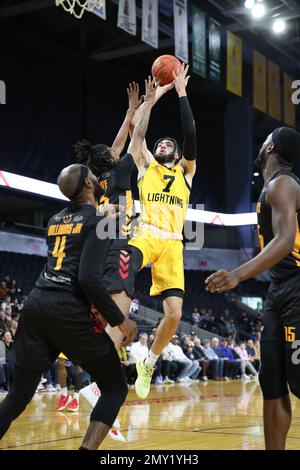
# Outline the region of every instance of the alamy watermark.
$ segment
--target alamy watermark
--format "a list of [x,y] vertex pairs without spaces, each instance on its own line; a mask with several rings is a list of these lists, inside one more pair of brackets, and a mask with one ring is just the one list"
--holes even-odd
[[299,105],[300,103],[300,80],[296,80],[292,82],[292,88],[296,90],[296,92],[295,90],[291,96],[292,103],[295,105]]
[[[129,217],[124,210],[119,217],[109,216],[103,217],[98,222],[96,231],[98,239],[127,239],[136,236],[145,236],[145,230],[150,232],[152,237],[162,239],[180,240],[184,238],[186,250],[199,250],[203,248],[204,242],[204,224],[199,222],[190,221],[186,220],[182,232],[174,234],[171,230],[177,227],[181,227],[181,222],[182,212],[171,206],[165,204],[159,205],[149,206],[145,209],[144,219],[150,220],[150,224],[145,224],[145,222],[139,219],[134,212]],[[120,196],[118,206],[124,209],[126,206],[126,197]],[[204,204],[196,204],[196,210],[204,210]],[[99,216],[103,215],[99,212]]]
[[6,85],[4,81],[2,80],[0,80],[0,104],[6,104]]
[[300,340],[295,340],[292,344],[292,349],[296,349],[295,350],[292,355],[291,359],[293,364],[295,365],[299,365],[300,363]]

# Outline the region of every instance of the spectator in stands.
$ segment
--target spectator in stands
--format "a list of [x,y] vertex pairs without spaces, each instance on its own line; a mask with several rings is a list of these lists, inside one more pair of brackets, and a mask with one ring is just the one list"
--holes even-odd
[[145,333],[141,333],[139,336],[139,341],[136,342],[131,345],[129,355],[129,360],[130,364],[135,364],[139,361],[143,361],[147,356],[149,350],[147,346],[148,339],[148,335]]
[[257,339],[254,343],[254,345],[256,352],[257,357],[260,362],[261,360],[261,354],[260,341],[258,340]]
[[223,353],[223,357],[226,357],[228,361],[229,367],[229,371],[228,373],[230,378],[236,378],[237,376],[240,372],[240,361],[234,357],[233,351],[229,346],[228,342],[226,338],[221,339],[221,343],[220,347]]
[[199,362],[201,369],[201,374],[202,372],[200,379],[206,382],[208,381],[207,372],[209,365],[209,361],[206,357],[202,349],[201,345],[201,341],[197,336],[194,340],[194,346],[193,351],[195,355],[195,357]]
[[193,310],[192,317],[192,321],[193,325],[198,326],[198,324],[201,318],[199,313],[198,308],[194,308]]
[[130,309],[130,313],[137,314],[138,314],[139,310],[139,300],[137,298],[133,298],[131,302]]
[[204,343],[204,347],[202,349],[207,359],[209,359],[209,363],[212,368],[212,378],[215,380],[223,380],[223,361],[219,358],[215,352],[211,347],[211,343],[209,339],[205,339]]
[[17,293],[17,283],[15,279],[10,282],[8,291],[12,297],[13,296]]
[[0,340],[0,394],[6,393],[6,377],[4,365],[6,361],[6,348],[4,342],[5,341]]
[[7,291],[7,283],[5,281],[1,281],[0,286],[0,299],[4,299],[5,295],[6,297]]
[[5,311],[1,310],[0,311],[0,336],[1,338],[3,334],[8,328],[8,326],[6,322],[6,318]]
[[123,369],[125,374],[126,380],[129,385],[133,385],[135,380],[136,380],[136,371],[135,364],[130,363],[129,358],[130,345],[126,347],[121,347],[119,351],[119,355]]
[[229,324],[227,326],[227,330],[228,336],[233,336],[231,337],[235,338],[237,334],[237,331],[234,319],[232,318],[229,320]]
[[191,337],[189,335],[185,335],[182,337],[181,344],[182,348],[184,352],[186,352],[188,345],[191,341]]
[[5,346],[5,360],[4,367],[6,379],[7,389],[9,389],[13,380],[13,360],[12,356],[13,352],[13,339],[12,335],[10,331],[5,331],[2,336],[2,340]]
[[162,354],[167,354],[170,356],[171,360],[175,362],[181,369],[177,377],[176,381],[180,383],[183,382],[188,382],[192,379],[189,378],[195,373],[197,369],[197,365],[192,363],[194,362],[187,358],[178,342],[178,335],[174,335],[171,341],[163,351]]
[[251,339],[253,342],[256,341],[257,337],[257,333],[256,328],[255,326],[251,326],[250,329],[250,331],[248,335],[249,339]]
[[[257,372],[256,370],[250,361],[249,356],[246,349],[246,345],[245,342],[241,341],[238,346],[234,348],[236,352],[242,361],[244,361],[245,370],[249,371],[250,375],[254,376],[253,377],[257,376]],[[243,371],[242,376],[244,378],[248,378],[248,376]]]
[[187,350],[186,348],[185,354],[189,360],[190,359],[193,362],[194,370],[193,374],[189,375],[192,380],[197,380],[200,374],[201,368],[200,364],[194,352],[193,351],[194,348],[193,343],[188,343],[187,346]]
[[259,371],[260,365],[260,360],[257,353],[254,343],[252,339],[247,340],[247,344],[246,348],[249,358],[250,362],[252,363],[256,370],[257,371]]
[[231,376],[232,371],[227,357],[224,353],[223,349],[221,348],[219,339],[217,337],[213,337],[211,341],[211,346],[214,351],[221,361],[223,361],[223,377],[225,380],[229,380],[227,376]]
[[249,331],[249,318],[246,312],[242,312],[241,317],[239,321],[239,328],[245,331]]

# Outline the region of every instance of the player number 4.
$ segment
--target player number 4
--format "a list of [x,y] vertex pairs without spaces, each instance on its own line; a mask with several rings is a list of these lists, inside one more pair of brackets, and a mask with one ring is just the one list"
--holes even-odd
[[53,257],[57,258],[56,267],[55,265],[55,270],[60,270],[62,266],[63,259],[65,258],[66,254],[65,252],[66,236],[56,236],[54,249],[52,253]]

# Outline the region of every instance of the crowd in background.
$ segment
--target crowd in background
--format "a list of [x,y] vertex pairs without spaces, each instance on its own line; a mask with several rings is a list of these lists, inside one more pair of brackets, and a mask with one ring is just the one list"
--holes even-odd
[[[159,357],[153,377],[153,383],[158,384],[184,383],[201,381],[206,382],[210,380],[231,380],[240,378],[246,380],[256,377],[260,366],[260,333],[262,325],[262,316],[252,318],[243,311],[239,318],[234,318],[227,308],[219,315],[215,315],[211,309],[194,309],[189,318],[193,325],[211,332],[219,333],[221,337],[201,340],[194,331],[188,335],[174,335],[170,342]],[[15,279],[5,276],[0,283],[0,393],[5,394],[13,382],[13,341],[18,326],[18,322],[24,305],[25,298]],[[145,332],[140,333],[138,339],[130,345],[120,350],[120,357],[129,386],[136,380],[136,362],[145,359],[154,340],[157,328],[153,328],[149,335]],[[55,363],[52,368],[44,373],[37,391],[59,392]],[[139,301],[136,297],[132,302],[130,313],[139,314]],[[72,388],[73,365],[68,362],[68,384]],[[86,374],[85,383],[89,383],[90,377]]]

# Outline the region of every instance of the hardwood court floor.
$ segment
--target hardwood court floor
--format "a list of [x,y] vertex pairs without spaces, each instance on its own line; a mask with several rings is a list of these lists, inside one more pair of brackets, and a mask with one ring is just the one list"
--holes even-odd
[[[126,450],[141,449],[146,450],[163,449],[174,450],[257,449],[263,449],[262,400],[259,386],[256,381],[244,382],[239,381],[223,382],[210,381],[210,383],[165,385],[152,385],[148,400],[140,401],[136,396],[134,390],[129,391],[128,398],[119,415],[122,431],[127,439],[127,443],[117,442],[107,437],[102,445],[104,450]],[[36,395],[24,413],[12,426],[0,443],[0,449],[26,450],[77,449],[89,422],[90,407],[85,400],[81,399],[79,413],[55,412],[54,409],[58,394],[41,393]],[[287,449],[300,450],[300,402],[293,398],[293,424],[287,440]]]

